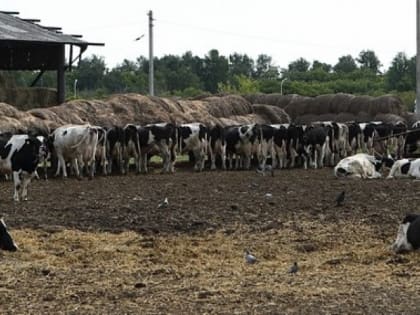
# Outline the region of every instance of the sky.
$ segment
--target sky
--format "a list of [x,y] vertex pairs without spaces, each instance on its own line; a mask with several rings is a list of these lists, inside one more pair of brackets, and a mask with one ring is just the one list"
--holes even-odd
[[[95,54],[104,57],[107,67],[112,68],[126,59],[134,61],[139,56],[149,57],[148,12],[152,9],[154,18],[154,56],[159,57],[166,55],[183,55],[187,50],[200,57],[204,57],[211,49],[217,49],[221,55],[228,56],[233,53],[246,54],[255,60],[261,54],[271,55],[274,65],[287,69],[288,64],[302,57],[311,62],[316,60],[333,65],[338,62],[339,57],[349,54],[356,58],[362,50],[373,50],[383,65],[383,69],[387,69],[398,52],[405,52],[409,58],[416,54],[416,0],[261,0],[257,1],[243,0],[176,0],[122,0],[118,1],[86,0],[59,1],[55,0],[2,0],[0,6],[1,11],[18,11],[21,18],[41,18],[41,25],[62,27],[65,34],[82,34],[85,41],[106,43],[104,47],[90,46],[83,56]],[[133,41],[142,34],[146,34],[140,41]]]

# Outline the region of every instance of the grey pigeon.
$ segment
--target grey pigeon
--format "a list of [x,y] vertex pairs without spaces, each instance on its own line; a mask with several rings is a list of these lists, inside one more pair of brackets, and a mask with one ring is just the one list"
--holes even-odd
[[297,263],[298,262],[294,262],[292,266],[289,268],[288,272],[289,274],[293,274],[297,273],[299,269]]
[[343,201],[344,203],[345,195],[345,191],[342,191],[336,198],[336,205],[337,207],[342,205]]
[[272,166],[270,165],[265,165],[264,167],[258,166],[256,169],[256,173],[261,174],[263,176],[267,175],[266,174],[266,172],[270,172],[271,176],[274,177],[274,170]]
[[244,255],[246,263],[251,264],[253,264],[257,262],[257,260],[255,256],[251,254],[248,250],[245,250],[244,253]]
[[168,199],[166,196],[165,199],[160,203],[159,204],[157,208],[159,209],[163,208],[167,208],[169,204]]

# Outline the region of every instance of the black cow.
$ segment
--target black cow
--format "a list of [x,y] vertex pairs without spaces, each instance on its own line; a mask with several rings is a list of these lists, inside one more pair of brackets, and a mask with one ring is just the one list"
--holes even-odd
[[130,159],[134,158],[136,172],[139,173],[140,171],[140,163],[141,155],[138,128],[140,127],[133,124],[129,124],[124,127],[124,148],[123,152],[125,165],[125,171],[127,175],[129,171]]
[[107,141],[106,149],[108,165],[108,173],[113,173],[113,166],[115,165],[121,174],[125,173],[124,172],[123,158],[125,139],[125,133],[123,128],[119,126],[113,126],[107,129],[106,141]]
[[274,128],[273,137],[273,142],[272,163],[273,167],[283,168],[287,168],[287,140],[289,124],[277,124],[275,125],[270,125]]
[[156,124],[151,124],[144,126],[138,127],[138,133],[141,156],[140,161],[140,170],[147,173],[148,170],[147,165],[148,159],[154,154],[158,154],[162,157],[163,167],[162,172],[166,173],[170,173],[174,172],[174,168],[176,157],[177,127],[171,123],[158,123]]
[[8,251],[16,251],[18,248],[14,242],[11,236],[8,232],[7,227],[2,217],[0,220],[0,249]]
[[216,170],[216,160],[218,156],[220,157],[222,169],[226,171],[226,145],[224,129],[221,125],[216,125],[209,128],[208,135],[208,143],[211,166],[210,165],[211,170]]
[[348,124],[347,122],[348,130],[348,141],[350,148],[350,155],[356,154],[359,149],[361,149],[361,142],[362,132],[361,128],[359,124],[355,122],[349,122]]

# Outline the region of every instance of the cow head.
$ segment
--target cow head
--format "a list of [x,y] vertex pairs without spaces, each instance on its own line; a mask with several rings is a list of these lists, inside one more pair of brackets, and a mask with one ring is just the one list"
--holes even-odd
[[10,235],[7,230],[7,227],[2,217],[0,220],[0,249],[8,251],[16,251],[18,248]]
[[[397,237],[391,248],[394,252],[398,253],[405,252],[413,250],[413,246],[408,239],[408,231],[410,228],[412,229],[418,226],[420,222],[420,215],[414,214],[407,214],[400,225],[398,230]],[[415,232],[415,233],[420,235],[420,231]]]
[[379,172],[382,168],[390,169],[394,163],[395,162],[394,158],[390,155],[386,157],[381,156],[377,155],[379,156],[375,156],[375,160],[374,164],[375,166],[375,170]]

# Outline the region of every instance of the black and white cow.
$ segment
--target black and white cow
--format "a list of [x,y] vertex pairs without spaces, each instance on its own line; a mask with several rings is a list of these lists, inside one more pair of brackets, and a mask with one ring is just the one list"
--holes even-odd
[[124,174],[123,154],[125,141],[125,136],[123,127],[117,126],[113,126],[107,129],[106,140],[106,150],[108,165],[108,169],[107,171],[110,175],[114,170],[114,164],[121,174]]
[[211,166],[210,165],[211,170],[216,170],[216,161],[217,157],[220,157],[222,170],[226,170],[226,143],[225,138],[224,129],[221,125],[216,125],[209,128],[208,135],[208,144]]
[[253,152],[254,147],[260,141],[261,135],[261,129],[259,125],[255,124],[248,124],[250,125],[234,126],[225,127],[226,151],[226,156],[229,161],[229,168],[232,169],[233,167],[233,159],[235,156],[235,169],[239,168],[243,159],[243,166],[245,169],[249,169],[251,165],[251,160]]
[[381,178],[382,174],[379,172],[382,168],[384,166],[388,168],[391,168],[394,162],[391,158],[380,158],[364,153],[359,153],[354,155],[347,157],[343,159],[336,165],[334,169],[334,173],[337,178],[341,178],[345,177],[354,178],[370,179]]
[[411,160],[409,159],[402,159],[395,161],[388,175],[387,179],[398,178],[406,178],[411,177],[416,179],[420,179],[420,159]]
[[392,250],[397,253],[405,252],[420,249],[420,215],[416,214],[407,214],[400,225],[396,239],[392,246]]
[[197,171],[201,171],[204,169],[207,152],[208,141],[207,136],[207,128],[203,124],[199,123],[191,123],[187,124],[183,124],[178,127],[178,150],[180,154],[191,152],[193,153],[195,163],[194,168]]
[[79,179],[81,170],[85,167],[88,171],[89,178],[92,179],[95,171],[95,159],[98,140],[98,133],[97,128],[89,125],[67,125],[56,128],[50,137],[53,144],[54,149],[58,159],[56,175],[57,177],[62,172],[63,177],[67,178],[66,162],[70,161],[76,174]]
[[138,127],[138,133],[140,149],[140,171],[147,173],[148,169],[147,164],[148,160],[152,155],[157,154],[161,156],[163,166],[162,173],[173,173],[176,159],[177,127],[171,123],[156,123]]
[[308,127],[305,131],[303,135],[303,151],[301,152],[304,160],[304,168],[307,169],[309,159],[309,164],[313,165],[314,168],[322,168],[324,165],[324,159],[330,139],[328,133],[328,129],[321,126],[315,127]]
[[372,155],[374,153],[373,146],[373,140],[376,135],[377,135],[376,130],[376,125],[382,122],[373,122],[371,123],[360,123],[359,126],[362,133],[361,142],[361,146],[362,152],[367,153]]
[[0,249],[8,251],[16,251],[18,248],[14,241],[13,240],[7,229],[7,227],[2,217],[0,220]]
[[273,162],[273,145],[275,128],[270,125],[263,124],[259,126],[261,131],[261,136],[258,140],[254,146],[254,151],[256,151],[259,165],[259,168],[265,169],[266,164],[268,156],[271,156]]
[[35,137],[24,135],[1,134],[0,137],[0,172],[8,174],[12,173],[14,185],[14,194],[13,199],[16,201],[23,200],[27,200],[27,189],[31,179],[35,177],[37,167],[42,157],[45,153],[45,149],[41,142]]

